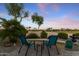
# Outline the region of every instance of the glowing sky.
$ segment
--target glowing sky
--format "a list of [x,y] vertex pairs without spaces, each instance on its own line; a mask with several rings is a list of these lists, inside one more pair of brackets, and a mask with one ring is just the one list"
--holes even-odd
[[[43,25],[41,25],[40,29],[45,29],[50,27],[58,29],[59,28],[68,28],[75,29],[79,29],[79,4],[72,4],[74,3],[69,4],[65,3],[67,4],[61,3],[62,4],[58,4],[54,3],[56,4],[52,3],[48,4],[44,3],[37,4],[33,3],[28,3],[24,4],[25,11],[26,10],[27,10],[31,13],[29,13],[29,17],[24,19],[22,22],[22,24],[26,27],[30,26],[30,27],[34,28],[35,26],[37,29],[37,24],[32,23],[31,18],[30,16],[35,12],[36,12],[40,15],[44,17],[44,21]],[[4,4],[0,4],[0,17],[3,17],[8,19],[12,17],[7,14],[7,9],[6,11]]]

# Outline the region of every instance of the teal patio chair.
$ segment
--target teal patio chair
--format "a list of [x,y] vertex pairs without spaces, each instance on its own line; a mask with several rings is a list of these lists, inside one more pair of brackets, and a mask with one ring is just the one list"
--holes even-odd
[[49,41],[44,41],[44,43],[43,43],[47,48],[49,56],[50,56],[50,53],[49,48],[51,48],[51,46],[55,46],[58,54],[59,54],[59,52],[56,45],[58,37],[59,36],[53,35],[52,35],[48,37]]
[[26,44],[27,48],[25,55],[26,56],[28,52],[29,48],[34,46],[35,49],[35,46],[27,41],[27,40],[26,36],[22,35],[21,36],[20,34],[19,39],[21,43],[21,46],[18,52],[18,54],[19,54],[24,44],[25,46]]

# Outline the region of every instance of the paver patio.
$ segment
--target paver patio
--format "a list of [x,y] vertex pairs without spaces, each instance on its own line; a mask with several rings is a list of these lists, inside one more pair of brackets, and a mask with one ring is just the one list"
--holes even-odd
[[[23,47],[20,54],[18,55],[17,52],[19,48],[19,46],[16,47],[16,46],[12,47],[0,47],[0,56],[20,56],[24,56],[27,48],[28,47],[24,46]],[[79,47],[74,47],[74,48],[69,50],[64,48],[62,49],[58,48],[60,53],[60,55],[58,55],[56,49],[52,47],[50,50],[50,55],[53,56],[79,56]],[[32,48],[30,48],[27,54],[27,56],[36,56],[36,51]],[[47,48],[45,46],[44,49],[42,53],[42,56],[48,56]],[[41,47],[38,47],[38,51],[37,56],[41,56]]]

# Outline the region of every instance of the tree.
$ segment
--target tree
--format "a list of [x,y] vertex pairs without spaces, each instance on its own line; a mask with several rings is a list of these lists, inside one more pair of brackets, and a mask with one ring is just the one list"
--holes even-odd
[[36,13],[35,12],[32,16],[32,21],[37,24],[38,24],[38,30],[39,28],[43,23],[43,21],[44,21],[42,16],[40,16]]
[[2,40],[3,42],[7,37],[8,39],[11,43],[16,43],[19,35],[22,33],[22,34],[26,35],[27,31],[24,27],[25,26],[20,25],[20,24],[17,20],[13,20],[0,19],[1,20],[2,20],[2,23],[1,24],[4,29],[3,28],[0,32],[0,37]]
[[45,29],[47,30],[52,30],[51,26],[50,28]]
[[13,16],[15,20],[16,19],[17,21],[17,18],[20,18],[20,21],[19,21],[21,24],[22,19],[26,17],[28,17],[28,11],[25,11],[24,9],[24,5],[21,3],[7,3],[9,4],[5,4],[7,10],[9,15]]
[[[4,18],[2,18],[0,17],[1,22],[0,20],[0,24],[3,28],[0,32],[0,38],[2,38],[2,40],[5,40],[7,37],[11,43],[16,43],[17,40],[20,34],[26,35],[27,31],[24,26],[23,26],[19,23],[23,20],[22,19],[28,16],[28,12],[24,11],[23,8],[23,4],[19,4],[14,3],[10,4],[6,4],[6,7],[8,11],[9,15],[13,16],[15,18],[8,20]],[[18,18],[20,18],[20,21],[18,21]]]

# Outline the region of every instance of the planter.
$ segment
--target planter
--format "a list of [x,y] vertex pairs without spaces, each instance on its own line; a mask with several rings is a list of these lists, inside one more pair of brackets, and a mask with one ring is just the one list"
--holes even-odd
[[73,42],[71,40],[67,40],[66,43],[65,47],[69,49],[72,49],[73,47]]

